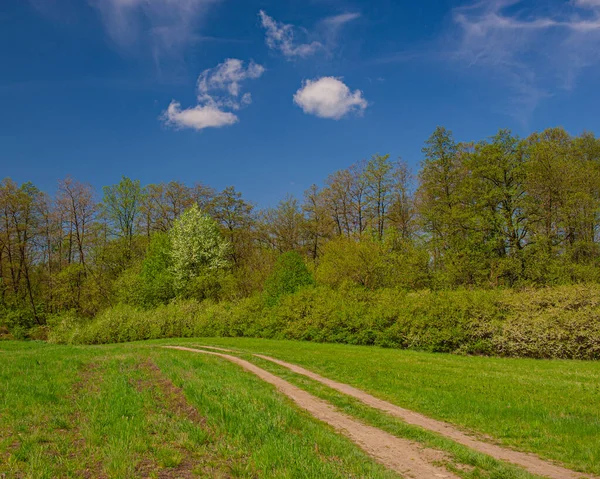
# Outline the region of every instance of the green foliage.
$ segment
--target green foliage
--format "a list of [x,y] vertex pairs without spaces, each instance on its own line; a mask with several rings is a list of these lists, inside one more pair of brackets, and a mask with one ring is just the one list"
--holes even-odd
[[26,309],[5,307],[0,309],[0,327],[6,328],[8,331],[12,332],[13,330],[24,331],[28,328],[34,327],[35,319],[31,313],[31,311]]
[[98,283],[97,279],[88,274],[82,264],[78,263],[74,263],[65,267],[56,275],[55,282],[55,292],[52,305],[59,311],[76,310],[82,315],[87,316],[93,316],[100,308],[100,304],[102,300],[102,286]]
[[331,241],[325,245],[317,270],[317,277],[320,282],[335,287],[343,286],[347,284],[361,286],[366,288],[375,289],[383,285],[384,255],[381,243],[366,236],[360,241],[353,238],[341,237]]
[[600,286],[582,285],[550,288],[537,291],[493,290],[422,291],[417,293],[388,289],[370,291],[360,288],[331,289],[326,287],[302,288],[293,293],[280,296],[278,303],[268,306],[259,295],[233,302],[178,301],[146,311],[125,305],[116,306],[101,313],[94,321],[75,321],[71,315],[54,323],[50,340],[57,342],[95,344],[175,337],[241,336],[371,345],[436,352],[543,358],[600,359]]
[[299,289],[305,286],[309,286],[314,285],[314,280],[305,263],[301,256],[296,252],[287,252],[279,256],[272,273],[266,280],[264,291],[265,301],[268,306],[276,305],[282,296],[295,293]]
[[142,269],[140,275],[142,290],[142,304],[145,306],[154,306],[167,302],[174,297],[174,280],[172,270],[172,251],[170,238],[167,234],[159,232],[154,234],[148,247],[147,253],[142,265]]
[[525,290],[517,295],[504,295],[503,306],[511,312],[507,316],[500,334],[493,338],[493,349],[497,354],[505,356],[517,356],[539,358],[559,358],[600,359],[600,288],[593,286],[576,285],[536,290]]
[[[425,303],[431,301],[424,290],[440,292],[483,289],[543,287],[580,284],[600,284],[600,140],[589,132],[574,137],[561,128],[551,128],[522,139],[505,130],[479,142],[458,143],[449,130],[439,126],[425,143],[416,185],[407,164],[378,154],[331,174],[321,187],[312,184],[301,202],[290,196],[274,208],[258,211],[231,186],[219,193],[201,183],[190,186],[178,181],[142,186],[139,181],[123,177],[119,183],[103,188],[103,202],[97,204],[92,186],[69,178],[61,181],[53,199],[28,183],[19,185],[7,178],[0,183],[0,322],[25,337],[29,328],[44,325],[48,317],[74,310],[81,317],[91,317],[118,303],[149,309],[180,299],[239,301],[264,290],[267,306],[285,305],[290,295],[312,300],[296,291],[302,285],[315,284],[332,288],[342,295],[355,288],[370,291],[373,297],[359,304],[377,302],[382,289],[411,291]],[[298,256],[284,256],[275,267],[276,256],[289,250],[309,259],[315,282]],[[452,340],[424,339],[425,347],[453,349]],[[367,342],[384,334],[375,330],[347,340]],[[390,330],[383,340],[395,345],[406,343]],[[281,334],[279,323],[269,326],[270,334]],[[458,342],[470,351],[477,346],[458,338]],[[307,310],[309,305],[298,305],[298,310]],[[217,306],[235,311],[237,306]],[[331,336],[344,338],[343,331]],[[455,332],[461,337],[462,325]]]
[[230,244],[224,239],[219,230],[217,223],[209,216],[201,212],[198,206],[194,205],[177,219],[169,232],[171,261],[170,268],[175,289],[179,293],[189,297],[205,297],[209,294],[203,288],[207,286],[212,286],[211,282],[218,282],[221,278],[221,274],[231,266],[228,259],[230,248]]
[[136,221],[139,214],[139,208],[142,198],[142,190],[139,180],[132,180],[124,175],[118,184],[103,187],[103,211],[107,219],[113,230],[112,232],[119,237],[131,241],[135,233]]
[[394,231],[386,233],[383,245],[385,249],[385,257],[383,271],[383,282],[386,287],[396,288],[400,288],[408,290],[420,290],[432,287],[432,281],[430,263],[431,258],[426,246],[416,241],[411,241],[401,236],[399,232]]

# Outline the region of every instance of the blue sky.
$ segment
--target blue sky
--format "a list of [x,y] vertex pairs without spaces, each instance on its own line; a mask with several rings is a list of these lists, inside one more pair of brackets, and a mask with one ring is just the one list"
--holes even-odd
[[600,0],[540,1],[499,0],[455,2],[444,0],[399,1],[381,0],[1,0],[0,5],[0,177],[33,182],[41,188],[53,192],[57,180],[69,175],[99,187],[118,181],[121,174],[140,179],[144,184],[175,179],[191,184],[198,181],[220,189],[232,184],[258,206],[272,206],[288,192],[299,196],[313,183],[322,183],[328,174],[378,152],[404,157],[416,170],[421,159],[420,149],[437,124],[447,126],[460,141],[482,139],[505,127],[520,135],[551,126],[563,126],[572,133],[600,130]]

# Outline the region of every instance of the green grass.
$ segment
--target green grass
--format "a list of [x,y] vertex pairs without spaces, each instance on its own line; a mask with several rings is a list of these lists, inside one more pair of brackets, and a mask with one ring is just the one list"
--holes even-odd
[[[171,471],[176,478],[178,473],[193,473],[201,477],[343,478],[348,477],[392,478],[397,476],[374,462],[349,441],[300,411],[268,385],[237,367],[217,358],[139,345],[88,347],[47,346],[42,343],[0,343],[0,438],[0,477],[54,478],[59,477],[160,477],[162,471]],[[185,396],[176,396],[180,386]]]
[[[573,469],[600,474],[600,362],[550,361],[470,357],[354,346],[268,340],[213,338],[153,341],[110,346],[56,346],[43,343],[0,342],[0,434],[0,477],[83,477],[91,472],[91,477],[158,477],[162,471],[190,470],[204,477],[396,477],[363,454],[355,445],[301,411],[261,380],[220,358],[156,347],[165,344],[224,346],[246,352],[259,352],[304,366],[324,376],[348,383],[396,404],[495,438],[498,442],[560,462]],[[365,406],[348,397],[266,361],[252,357],[252,361],[333,404],[346,413],[389,432],[447,452],[453,463],[472,466],[456,470],[462,478],[524,479],[532,477],[522,471]],[[159,386],[167,379],[185,395],[185,403],[195,407],[202,420],[195,420]]]
[[257,357],[253,362],[305,390],[335,405],[339,410],[368,424],[386,431],[395,436],[407,439],[444,452],[450,457],[450,464],[454,465],[454,471],[466,479],[500,478],[507,479],[527,479],[537,477],[517,467],[470,449],[442,436],[418,427],[412,426],[397,418],[365,405],[359,401],[303,376],[292,372],[288,369]]
[[192,343],[238,348],[248,351],[264,353],[308,368],[326,377],[350,384],[396,404],[492,437],[502,444],[558,461],[574,469],[600,474],[600,362],[491,358],[425,353],[368,347],[271,340],[212,338],[204,340],[182,340],[177,343]]

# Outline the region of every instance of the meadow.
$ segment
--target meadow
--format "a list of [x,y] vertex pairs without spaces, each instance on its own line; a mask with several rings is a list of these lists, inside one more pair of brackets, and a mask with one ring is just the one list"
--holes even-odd
[[437,462],[458,478],[526,478],[537,477],[518,467],[471,450],[440,435],[405,423],[322,385],[250,354],[260,353],[303,366],[326,377],[347,383],[392,403],[444,421],[485,440],[520,451],[531,452],[570,469],[600,475],[600,365],[596,362],[472,357],[356,346],[234,338],[153,341],[101,346],[68,346],[34,342],[0,341],[0,476],[37,478],[78,477],[402,477],[377,462],[346,437],[304,411],[270,385],[222,358],[160,348],[165,345],[218,346],[236,350],[239,356],[332,404],[340,412],[392,435],[441,452]]

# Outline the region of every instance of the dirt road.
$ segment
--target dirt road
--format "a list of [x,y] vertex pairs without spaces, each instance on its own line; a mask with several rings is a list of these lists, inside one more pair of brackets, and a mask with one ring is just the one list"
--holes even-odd
[[516,451],[493,444],[479,440],[446,423],[400,407],[375,397],[365,392],[348,385],[331,380],[296,365],[275,359],[267,356],[256,354],[255,356],[272,362],[285,367],[296,373],[308,377],[342,393],[355,398],[367,405],[399,418],[408,423],[435,432],[472,449],[496,458],[519,466],[534,474],[554,479],[576,479],[584,477],[590,477],[548,462],[535,455]]
[[456,475],[436,464],[444,461],[444,454],[439,451],[424,448],[413,442],[399,438],[377,428],[366,425],[346,415],[339,412],[331,405],[282,379],[243,359],[223,353],[176,346],[164,346],[166,348],[218,356],[236,364],[267,382],[277,387],[279,391],[294,401],[298,406],[307,411],[316,418],[330,425],[337,431],[346,436],[359,446],[366,452],[386,467],[397,472],[404,477],[417,479],[428,478],[442,478],[459,479]]
[[[408,410],[373,396],[349,385],[326,378],[299,366],[264,355],[254,354],[255,356],[287,368],[296,373],[321,383],[335,390],[352,397],[369,406],[399,418],[409,424],[421,427],[444,436],[456,442],[472,449],[490,456],[519,466],[534,474],[553,479],[579,479],[583,478],[598,479],[597,477],[576,472],[542,459],[535,455],[512,450],[501,446],[480,440],[465,433],[450,424],[430,418],[414,411]],[[217,350],[225,352],[236,352],[231,350],[207,346],[199,346],[203,348]]]

